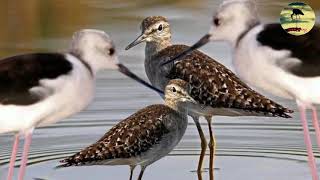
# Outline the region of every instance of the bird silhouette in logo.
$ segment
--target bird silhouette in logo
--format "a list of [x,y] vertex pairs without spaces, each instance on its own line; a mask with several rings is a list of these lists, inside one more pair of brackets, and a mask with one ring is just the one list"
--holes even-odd
[[293,18],[294,14],[296,16],[296,20],[297,20],[298,16],[300,20],[300,15],[304,15],[304,13],[299,9],[293,8],[295,9],[292,9],[291,19],[294,20]]

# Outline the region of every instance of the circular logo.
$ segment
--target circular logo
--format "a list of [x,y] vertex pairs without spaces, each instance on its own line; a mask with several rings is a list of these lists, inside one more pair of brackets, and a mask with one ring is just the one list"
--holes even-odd
[[282,27],[287,33],[298,36],[303,35],[307,33],[312,29],[315,24],[315,14],[312,8],[308,5],[304,3],[300,2],[294,2],[292,3],[291,3],[281,11],[280,18],[280,22]]

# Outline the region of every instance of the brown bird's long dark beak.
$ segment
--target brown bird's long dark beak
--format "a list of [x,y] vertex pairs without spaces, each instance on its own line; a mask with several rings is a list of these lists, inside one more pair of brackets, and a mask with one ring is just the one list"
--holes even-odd
[[144,34],[141,34],[138,38],[128,45],[125,49],[126,50],[128,50],[133,47],[145,41],[146,37]]
[[195,50],[201,47],[209,42],[210,40],[211,35],[209,34],[207,34],[204,36],[197,42],[188,49],[171,59],[161,64],[161,66],[165,65],[178,59],[182,58],[190,53]]
[[120,72],[133,79],[145,86],[151,89],[152,90],[156,91],[158,93],[163,96],[164,94],[165,93],[161,90],[157,88],[146,82],[142,79],[129,70],[127,67],[122,64],[116,64],[118,65],[118,69]]

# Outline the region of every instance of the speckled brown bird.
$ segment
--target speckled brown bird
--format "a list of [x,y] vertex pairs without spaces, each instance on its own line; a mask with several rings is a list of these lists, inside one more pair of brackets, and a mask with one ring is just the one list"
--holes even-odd
[[178,144],[184,134],[187,127],[187,116],[188,106],[196,102],[189,94],[190,87],[187,82],[179,79],[177,80],[171,80],[165,88],[165,104],[161,104],[151,105],[142,109],[119,123],[109,130],[102,138],[92,145],[84,149],[72,156],[62,161],[63,164],[57,168],[73,166],[104,165],[129,165],[131,170],[130,176],[130,180],[132,179],[133,170],[137,165],[141,165],[141,171],[138,180],[141,179],[146,167],[165,156]]
[[193,117],[201,138],[201,146],[202,148],[198,168],[198,174],[201,178],[201,172],[202,164],[206,149],[207,143],[199,122],[199,117],[204,116],[208,123],[210,135],[210,140],[209,144],[210,152],[210,179],[213,179],[213,165],[215,146],[215,140],[212,133],[211,122],[213,115],[228,116],[277,116],[285,118],[291,117],[287,113],[294,112],[282,106],[258,93],[249,87],[244,83],[232,72],[224,66],[200,51],[194,51],[190,54],[184,57],[182,61],[178,61],[170,63],[164,66],[161,65],[189,48],[189,46],[183,45],[173,45],[171,42],[171,35],[169,23],[165,17],[159,16],[151,16],[144,19],[141,25],[142,34],[133,42],[127,46],[126,50],[142,42],[146,42],[145,55],[145,68],[147,76],[153,85],[161,89],[165,87],[169,80],[178,78],[187,81],[191,86],[191,95],[199,104],[191,108],[188,114]]

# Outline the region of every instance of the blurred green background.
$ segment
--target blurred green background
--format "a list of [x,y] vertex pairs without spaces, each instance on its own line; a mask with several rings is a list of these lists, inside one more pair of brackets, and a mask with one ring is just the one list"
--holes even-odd
[[[98,28],[104,25],[108,25],[108,29],[119,29],[129,25],[137,29],[138,25],[132,23],[132,20],[139,21],[147,15],[152,15],[152,12],[156,12],[156,15],[162,15],[172,17],[180,17],[179,13],[183,11],[188,11],[193,16],[189,16],[189,22],[202,22],[203,26],[208,26],[210,17],[221,1],[207,0],[134,0],[67,0],[0,0],[0,55],[6,55],[14,53],[20,50],[24,52],[36,49],[56,49],[48,44],[44,44],[38,41],[49,38],[66,38],[71,36],[74,31],[83,28]],[[260,15],[270,17],[274,19],[278,18],[283,5],[291,1],[277,0],[268,0],[258,1]],[[319,17],[320,4],[320,0],[308,0],[303,2],[309,4],[315,11]],[[190,26],[191,29],[196,29],[196,26]]]

